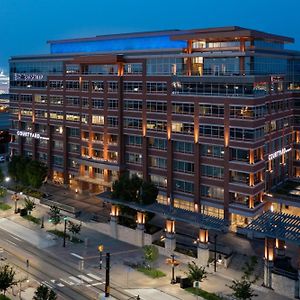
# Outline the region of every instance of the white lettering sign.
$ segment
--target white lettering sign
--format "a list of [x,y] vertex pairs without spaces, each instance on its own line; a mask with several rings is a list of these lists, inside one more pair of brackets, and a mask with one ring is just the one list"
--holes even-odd
[[44,79],[44,74],[34,73],[14,73],[14,80],[31,81],[40,80]]
[[293,149],[289,148],[287,149],[285,148],[282,149],[277,151],[273,153],[268,155],[268,160],[272,160],[278,157],[279,156],[284,154],[287,153]]
[[50,140],[49,139],[48,137],[44,137],[42,136],[38,133],[34,133],[26,131],[17,131],[17,135],[23,137],[30,137],[36,139]]

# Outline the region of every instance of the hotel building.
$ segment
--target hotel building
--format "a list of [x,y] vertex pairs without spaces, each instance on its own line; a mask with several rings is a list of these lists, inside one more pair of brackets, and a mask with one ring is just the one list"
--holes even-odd
[[275,209],[285,209],[297,213],[299,203],[278,203],[269,196],[272,190],[287,179],[295,179],[300,176],[300,52],[285,49],[285,45],[295,41],[291,38],[239,27],[216,28],[107,35],[69,40],[49,41],[51,54],[11,57],[10,62],[10,104],[12,116],[11,135],[11,154],[28,156],[43,162],[49,167],[49,179],[83,192],[97,193],[109,189],[121,173],[127,171],[151,181],[159,187],[158,202],[227,219],[230,224],[243,226],[273,204]]

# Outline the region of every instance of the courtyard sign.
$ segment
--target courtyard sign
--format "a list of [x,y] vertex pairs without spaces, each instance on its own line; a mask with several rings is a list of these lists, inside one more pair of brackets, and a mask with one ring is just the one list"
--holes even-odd
[[17,131],[17,135],[23,137],[28,137],[36,139],[50,140],[49,139],[48,137],[44,137],[42,136],[38,133],[34,133],[26,131]]
[[277,151],[273,153],[268,155],[268,160],[272,160],[278,157],[279,156],[283,155],[287,153],[293,149],[290,148],[282,148],[282,149]]

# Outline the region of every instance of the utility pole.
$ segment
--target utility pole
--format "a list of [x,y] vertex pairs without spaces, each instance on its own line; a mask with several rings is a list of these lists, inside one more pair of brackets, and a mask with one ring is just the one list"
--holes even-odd
[[106,253],[106,272],[105,289],[105,297],[109,297],[110,295],[110,253]]
[[64,230],[63,243],[63,247],[66,247],[66,236],[67,222],[68,218],[66,217],[64,217]]

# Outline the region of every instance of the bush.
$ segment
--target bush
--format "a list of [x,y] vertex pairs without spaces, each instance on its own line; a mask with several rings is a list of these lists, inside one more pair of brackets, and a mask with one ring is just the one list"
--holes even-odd
[[20,210],[20,216],[23,216],[21,217],[26,216],[27,216],[27,209],[25,208],[21,209]]
[[196,288],[192,287],[188,287],[190,288],[186,288],[185,290],[195,295],[201,296],[203,298],[209,300],[222,300],[222,298],[221,298],[215,294],[214,293],[210,293],[201,289]]
[[23,217],[23,218],[36,224],[40,224],[41,221],[40,218],[33,217],[32,215],[25,215],[21,217]]
[[138,271],[143,273],[148,276],[152,278],[158,278],[165,277],[166,275],[165,273],[157,269],[148,268],[144,267],[138,267],[137,270]]
[[11,300],[11,299],[4,295],[0,295],[0,300]]
[[1,202],[0,203],[0,210],[6,211],[7,210],[11,209],[11,206],[5,203]]

